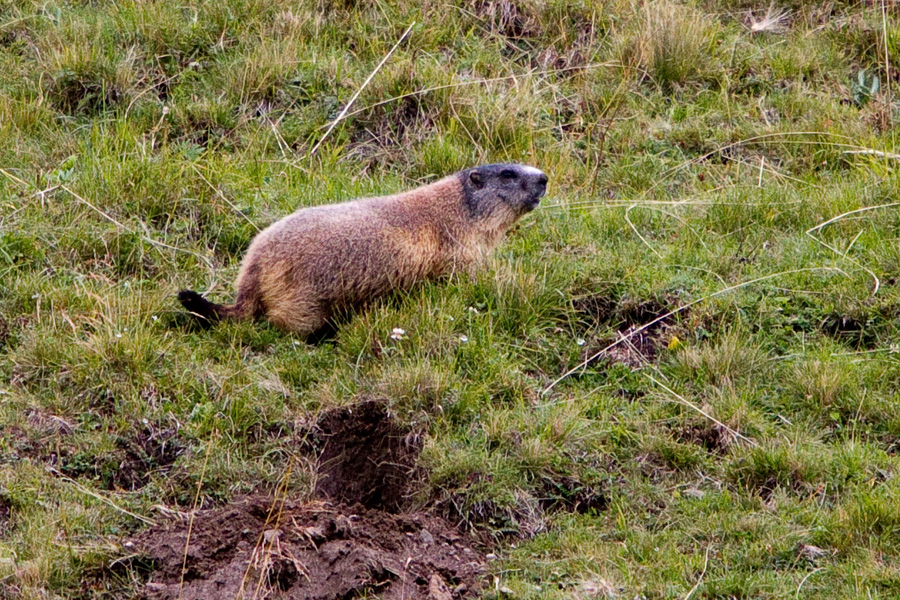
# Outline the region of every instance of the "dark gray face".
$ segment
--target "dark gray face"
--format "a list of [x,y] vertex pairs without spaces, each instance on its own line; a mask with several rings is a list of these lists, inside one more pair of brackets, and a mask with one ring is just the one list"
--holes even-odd
[[473,168],[463,171],[459,174],[465,194],[466,205],[474,217],[489,214],[502,202],[516,215],[521,215],[536,208],[540,199],[546,192],[547,176],[540,170],[526,165],[516,164],[493,164]]

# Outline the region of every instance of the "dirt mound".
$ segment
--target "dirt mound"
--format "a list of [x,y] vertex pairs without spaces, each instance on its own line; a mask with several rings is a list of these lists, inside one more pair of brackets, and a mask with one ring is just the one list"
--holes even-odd
[[192,524],[187,520],[175,522],[165,528],[145,532],[134,541],[136,551],[153,562],[154,571],[144,589],[144,598],[156,600],[204,600],[215,598],[326,600],[376,596],[386,599],[452,600],[477,594],[484,571],[484,558],[473,540],[438,518],[422,514],[392,514],[363,507],[324,503],[300,504],[288,501],[283,504],[264,496],[251,496],[224,507],[197,512]]
[[197,512],[192,523],[188,518],[142,533],[132,541],[137,558],[134,567],[150,571],[150,579],[143,588],[144,597],[155,600],[212,598],[333,600],[374,596],[386,599],[456,600],[479,592],[485,561],[473,538],[456,530],[448,521],[423,513],[403,513],[419,479],[416,461],[422,446],[417,431],[403,427],[394,419],[383,402],[368,401],[324,413],[306,432],[307,450],[317,456],[316,494],[324,501],[306,504],[291,501],[279,502],[266,495],[246,496],[227,506]]
[[412,491],[412,485],[417,479],[416,460],[421,449],[421,442],[416,433],[400,427],[382,402],[368,401],[349,407],[329,411],[319,420],[311,437],[321,446],[318,457],[317,495],[349,504],[359,503],[366,507],[396,513],[403,508]]

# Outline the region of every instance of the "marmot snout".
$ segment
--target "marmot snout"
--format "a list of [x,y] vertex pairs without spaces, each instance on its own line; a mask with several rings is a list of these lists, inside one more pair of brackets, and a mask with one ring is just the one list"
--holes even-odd
[[516,220],[536,207],[546,190],[547,176],[535,167],[513,164],[497,164],[471,168],[422,187],[399,194],[316,207],[303,208],[269,226],[254,238],[240,266],[235,305],[225,306],[211,303],[195,292],[183,289],[177,297],[187,310],[208,321],[264,317],[278,326],[305,335],[320,329],[338,310],[363,304],[389,291],[406,289],[418,282],[461,271],[473,273]]

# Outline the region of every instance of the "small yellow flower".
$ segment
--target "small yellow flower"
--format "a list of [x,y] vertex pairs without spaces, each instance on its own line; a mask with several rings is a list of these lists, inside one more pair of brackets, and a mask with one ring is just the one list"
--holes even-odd
[[670,340],[668,344],[668,350],[675,350],[683,346],[682,342],[677,336],[673,335]]

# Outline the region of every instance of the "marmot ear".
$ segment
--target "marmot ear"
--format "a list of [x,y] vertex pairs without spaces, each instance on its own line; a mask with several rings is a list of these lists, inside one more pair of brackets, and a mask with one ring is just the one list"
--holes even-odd
[[477,171],[472,171],[469,176],[471,182],[477,189],[481,189],[484,185],[484,181],[483,177],[481,173]]

